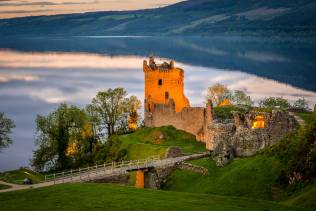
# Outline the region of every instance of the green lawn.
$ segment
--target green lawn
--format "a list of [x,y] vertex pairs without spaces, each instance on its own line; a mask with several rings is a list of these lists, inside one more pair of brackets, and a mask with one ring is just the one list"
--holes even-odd
[[298,208],[282,205],[274,202],[238,197],[230,197],[211,195],[167,191],[147,190],[142,190],[123,186],[104,184],[65,184],[63,185],[58,185],[45,188],[5,193],[0,193],[0,206],[2,210],[80,210],[232,210],[236,211],[241,210],[249,210],[253,211],[258,210],[299,210]]
[[6,189],[10,188],[10,186],[2,184],[0,184],[0,191],[2,189]]
[[23,180],[26,178],[30,178],[31,179],[33,183],[37,183],[43,180],[44,180],[44,176],[42,174],[35,172],[32,171],[28,169],[22,169],[24,168],[16,170],[10,171],[9,171],[2,173],[0,173],[0,180],[10,183],[17,184],[23,184]]
[[273,185],[279,176],[282,169],[281,163],[276,159],[272,157],[257,156],[253,157],[234,160],[232,163],[224,167],[217,167],[212,159],[203,159],[191,161],[191,163],[205,167],[209,170],[209,174],[204,176],[200,174],[183,170],[177,170],[171,174],[166,183],[164,189],[167,190],[193,192],[215,194],[236,196],[240,196],[264,199],[271,199],[275,198],[275,194],[281,194]]
[[[167,149],[172,146],[177,146],[181,148],[185,152],[201,152],[205,151],[205,144],[196,141],[195,136],[184,131],[178,130],[170,126],[165,127],[153,128],[142,128],[130,134],[118,136],[118,137],[122,142],[121,148],[127,149],[128,153],[127,156],[127,160],[143,159],[155,155],[159,155],[164,156]],[[162,139],[159,137],[163,137]]]
[[297,115],[302,118],[305,122],[306,124],[310,124],[312,122],[313,118],[313,112],[297,112],[299,113],[294,113]]

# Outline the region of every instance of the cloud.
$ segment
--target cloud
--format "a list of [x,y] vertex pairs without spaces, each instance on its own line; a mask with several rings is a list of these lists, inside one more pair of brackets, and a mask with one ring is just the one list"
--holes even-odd
[[16,14],[31,13],[36,13],[49,12],[54,10],[44,9],[46,10],[12,10],[0,11],[0,13],[5,14]]
[[18,6],[16,7],[23,6],[43,6],[60,5],[69,5],[86,4],[93,4],[98,3],[98,1],[76,2],[77,1],[71,2],[62,2],[58,3],[50,1],[32,2],[20,1],[22,2],[1,1],[3,2],[0,1],[0,7],[3,6]]

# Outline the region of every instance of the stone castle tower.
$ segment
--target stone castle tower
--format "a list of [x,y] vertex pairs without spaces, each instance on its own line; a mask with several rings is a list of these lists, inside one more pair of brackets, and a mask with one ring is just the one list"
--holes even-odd
[[145,77],[145,113],[151,113],[156,105],[169,105],[170,103],[174,103],[175,109],[176,112],[180,112],[184,107],[190,107],[189,100],[185,97],[184,92],[184,72],[182,69],[174,67],[174,63],[172,60],[169,64],[165,62],[159,65],[155,63],[154,58],[150,56],[149,62],[149,66],[146,59],[143,63],[143,69]]

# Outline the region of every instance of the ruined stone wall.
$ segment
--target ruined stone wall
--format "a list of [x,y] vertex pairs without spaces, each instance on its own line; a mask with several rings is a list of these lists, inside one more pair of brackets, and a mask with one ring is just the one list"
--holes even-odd
[[[270,113],[253,111],[246,114],[234,113],[234,120],[230,123],[224,123],[213,121],[211,125],[209,125],[207,132],[207,137],[206,145],[209,150],[213,151],[217,165],[222,166],[227,164],[231,159],[235,157],[250,156],[255,155],[258,151],[274,144],[284,137],[287,134],[298,128],[298,124],[294,117],[287,112],[274,110]],[[261,128],[253,128],[257,115],[263,118],[265,127]]]
[[175,112],[174,106],[171,99],[171,103],[168,105],[156,105],[151,113],[147,113],[145,119],[145,123],[147,127],[154,127],[167,126],[171,125],[178,129],[183,130],[192,134],[196,136],[198,140],[202,141],[205,139],[200,138],[204,128],[205,123],[206,113],[205,108],[200,107],[196,107],[184,108],[179,112]]

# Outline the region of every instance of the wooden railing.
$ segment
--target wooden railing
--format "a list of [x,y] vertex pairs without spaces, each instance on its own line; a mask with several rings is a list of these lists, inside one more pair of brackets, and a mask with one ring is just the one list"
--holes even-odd
[[84,175],[90,177],[90,175],[97,175],[99,171],[100,172],[104,174],[104,173],[108,173],[109,174],[114,171],[118,169],[122,169],[122,171],[125,171],[135,169],[139,169],[141,168],[152,167],[148,164],[151,164],[156,161],[160,160],[160,156],[156,155],[145,159],[139,160],[135,160],[116,162],[110,162],[97,165],[89,166],[85,168],[80,168],[72,170],[46,175],[45,176],[45,182],[52,181],[63,180],[68,179],[72,180],[74,178],[79,176],[80,181],[81,180],[81,176]]
[[174,158],[160,159],[159,155],[140,160],[135,160],[116,162],[112,162],[91,166],[84,168],[80,168],[76,169],[53,174],[45,175],[45,182],[52,182],[55,184],[60,183],[64,183],[80,181],[89,181],[101,178],[107,175],[107,176],[121,174],[125,173],[129,171],[133,171],[142,169],[159,167],[173,165],[176,163],[182,162],[189,159],[196,159],[202,157],[208,156],[210,152],[200,152],[202,153],[197,153]]

